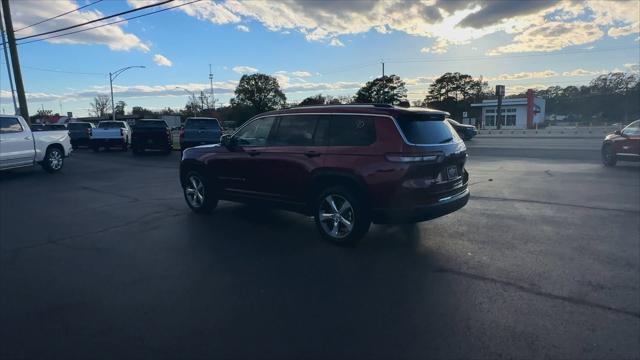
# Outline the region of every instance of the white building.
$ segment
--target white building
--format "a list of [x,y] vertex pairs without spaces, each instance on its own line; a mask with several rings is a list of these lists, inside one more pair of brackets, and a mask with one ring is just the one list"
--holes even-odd
[[[529,89],[526,98],[503,99],[502,103],[501,114],[502,119],[501,128],[506,129],[520,129],[535,128],[535,124],[543,122],[545,117],[545,99],[534,97],[533,90]],[[496,128],[497,100],[485,100],[481,103],[471,104],[472,107],[481,108],[480,120],[479,128],[492,129]]]

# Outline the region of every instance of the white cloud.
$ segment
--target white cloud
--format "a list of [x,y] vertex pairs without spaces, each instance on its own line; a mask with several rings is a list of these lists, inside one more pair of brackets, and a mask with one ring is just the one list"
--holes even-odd
[[443,39],[438,39],[432,47],[425,47],[420,50],[420,52],[425,53],[432,53],[439,54],[446,53],[449,45],[449,42]]
[[[59,44],[99,44],[108,46],[111,50],[120,51],[139,50],[145,52],[149,51],[149,46],[141,41],[136,35],[125,32],[122,27],[125,23],[115,24],[71,35],[48,39],[47,42]],[[59,0],[57,1],[41,1],[36,4],[30,1],[15,1],[11,3],[14,29],[20,29],[29,25],[77,8],[79,4],[71,0]],[[104,16],[99,10],[81,10],[70,16],[65,16],[40,24],[36,27],[28,28],[15,32],[18,38],[79,24],[83,22],[100,18]]]
[[275,74],[279,74],[288,75],[301,78],[314,76],[313,75],[311,72],[299,70],[295,71],[289,71],[279,70],[281,71],[276,71]]
[[153,58],[153,61],[159,66],[171,67],[172,66],[172,62],[164,56],[160,54],[155,54]]
[[236,66],[232,68],[233,71],[239,74],[243,74],[254,73],[258,71],[258,70],[259,69],[248,66]]
[[237,25],[236,28],[236,30],[243,32],[250,32],[250,30],[248,26],[242,25]]
[[636,73],[640,72],[640,64],[636,63],[626,63],[625,65],[624,63],[624,67],[627,71]]
[[329,44],[330,46],[343,47],[345,46],[340,40],[336,38],[332,38]]
[[488,81],[511,81],[529,79],[533,79],[554,77],[560,75],[556,71],[550,70],[544,70],[542,71],[521,72],[515,73],[509,73],[501,74],[497,76],[493,77],[487,77],[483,80]]
[[[287,34],[294,31],[300,33],[309,41],[327,42],[333,46],[344,46],[339,36],[362,34],[373,31],[383,34],[398,32],[434,40],[434,45],[422,48],[422,52],[445,53],[449,47],[463,45],[490,34],[501,32],[514,36],[513,41],[491,50],[491,54],[514,52],[553,51],[569,46],[592,42],[607,34],[614,37],[637,33],[640,14],[640,1],[602,1],[596,0],[579,2],[573,1],[489,1],[481,0],[459,1],[429,0],[418,1],[402,0],[368,1],[316,1],[294,0],[273,1],[217,0],[199,2],[185,6],[179,9],[192,17],[218,24],[239,23],[247,20],[256,21],[269,30]],[[146,4],[153,0],[127,0],[133,6]],[[188,0],[175,0],[181,4]]]
[[489,55],[496,55],[505,53],[526,52],[547,52],[559,50],[565,47],[569,46],[585,44],[598,40],[603,36],[602,30],[595,24],[588,22],[564,22],[552,21],[528,29],[514,37],[514,43],[493,49],[488,52]]
[[611,37],[616,38],[624,36],[636,34],[640,32],[640,22],[636,22],[630,25],[619,27],[613,27],[608,30],[607,34]]
[[580,68],[570,71],[566,71],[562,73],[563,76],[570,77],[592,76],[593,76],[601,74],[608,72],[604,70],[602,71],[597,71],[587,70]]

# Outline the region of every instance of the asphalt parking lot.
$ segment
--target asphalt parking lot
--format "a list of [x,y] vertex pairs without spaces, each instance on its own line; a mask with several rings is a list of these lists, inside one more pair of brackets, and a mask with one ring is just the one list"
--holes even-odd
[[348,250],[322,242],[310,217],[224,202],[211,216],[192,215],[184,203],[178,181],[178,154],[133,156],[129,153],[76,151],[59,174],[49,175],[38,168],[0,173],[0,358],[295,358],[411,358],[526,358],[601,359],[638,358],[640,351],[640,167],[631,163],[608,169],[591,160],[525,157],[499,157],[485,149],[474,155],[473,145],[469,162],[472,198],[466,207],[451,215],[417,225],[375,226],[359,246]]

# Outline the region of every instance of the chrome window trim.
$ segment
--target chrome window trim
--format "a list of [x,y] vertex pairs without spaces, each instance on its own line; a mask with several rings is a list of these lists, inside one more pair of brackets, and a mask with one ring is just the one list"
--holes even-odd
[[465,142],[462,139],[458,137],[459,141],[455,141],[450,143],[440,144],[417,144],[409,142],[404,133],[399,126],[398,123],[394,116],[383,114],[355,113],[345,112],[296,112],[294,113],[272,114],[268,115],[260,116],[253,118],[249,120],[234,132],[231,136],[235,136],[236,133],[249,124],[259,119],[272,116],[275,117],[282,116],[305,115],[345,115],[368,116],[373,116],[390,118],[394,124],[398,132],[403,140],[405,144],[412,146],[425,147],[440,147],[446,145],[455,144],[457,145]]

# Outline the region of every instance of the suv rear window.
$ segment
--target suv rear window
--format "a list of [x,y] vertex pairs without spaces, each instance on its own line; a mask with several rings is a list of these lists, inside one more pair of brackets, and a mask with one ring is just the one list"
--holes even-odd
[[220,127],[218,121],[215,119],[195,118],[191,118],[193,119],[187,119],[187,120],[185,124],[185,128],[206,129],[213,129],[218,128]]
[[375,142],[376,138],[375,125],[374,120],[370,117],[358,115],[333,115],[331,119],[329,130],[329,146],[366,146]]
[[459,139],[458,135],[449,123],[445,121],[443,115],[433,114],[423,114],[417,113],[415,114],[403,114],[396,117],[399,126],[408,141],[413,144],[442,144],[451,142]]
[[126,127],[125,126],[123,122],[115,122],[111,121],[113,122],[103,122],[99,123],[98,127],[102,129],[122,128]]
[[135,125],[135,127],[140,128],[166,128],[168,127],[165,121],[163,120],[159,120],[155,121],[151,120],[147,120],[143,121],[138,121]]
[[89,128],[92,126],[88,123],[69,123],[68,125],[68,129],[71,130],[80,130]]

